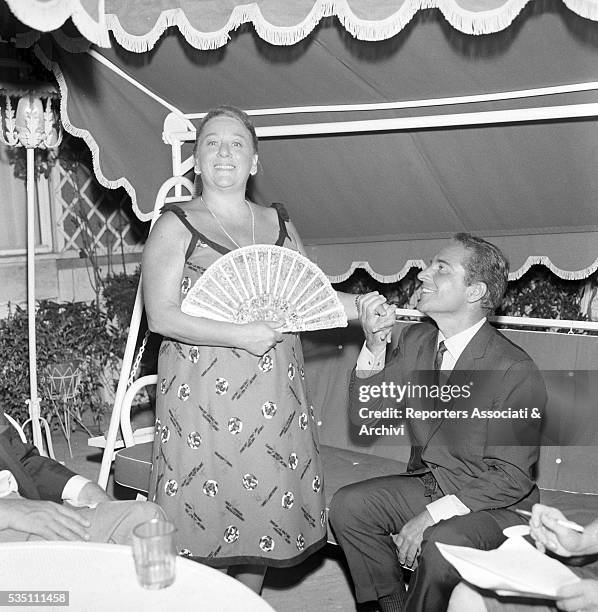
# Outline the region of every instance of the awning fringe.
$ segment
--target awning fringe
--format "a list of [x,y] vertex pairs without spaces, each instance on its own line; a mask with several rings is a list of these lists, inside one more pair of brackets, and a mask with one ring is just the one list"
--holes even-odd
[[131,199],[133,210],[139,218],[143,213],[138,209],[136,194],[134,187],[127,179],[122,177],[116,180],[110,180],[106,178],[102,171],[99,161],[99,146],[89,131],[75,126],[70,121],[67,110],[68,106],[68,86],[63,74],[58,64],[50,59],[38,45],[35,46],[35,54],[48,70],[52,71],[57,81],[60,93],[60,117],[63,128],[70,134],[84,140],[91,152],[94,175],[100,184],[111,189],[124,188]]
[[118,43],[126,49],[135,52],[144,52],[150,50],[168,27],[177,27],[188,43],[199,50],[214,50],[227,44],[230,39],[230,33],[245,23],[251,23],[260,37],[272,44],[286,46],[294,44],[310,34],[322,18],[333,15],[336,2],[328,0],[317,0],[309,14],[302,22],[294,26],[286,27],[276,26],[267,21],[256,4],[238,6],[233,9],[227,22],[221,29],[211,32],[203,32],[193,27],[182,9],[163,11],[149,32],[141,36],[131,34],[125,31],[116,15],[110,13],[106,17],[107,28],[112,31]]
[[[326,274],[331,283],[340,283],[346,281],[358,269],[363,269],[375,280],[382,283],[393,283],[398,281],[405,277],[412,268],[423,269],[426,267],[426,263],[420,259],[409,259],[398,272],[391,274],[381,274],[375,271],[368,262],[362,261],[352,262],[348,269],[344,272],[336,275]],[[590,265],[582,269],[573,271],[560,268],[553,263],[548,256],[531,256],[526,259],[523,265],[516,270],[509,273],[509,281],[514,281],[519,279],[534,265],[543,265],[560,278],[566,280],[581,280],[590,276],[598,270],[598,258]]]
[[[83,36],[99,46],[110,47],[110,30],[120,45],[130,51],[141,53],[152,49],[168,27],[177,27],[191,46],[203,50],[212,50],[225,46],[230,39],[230,33],[244,24],[252,24],[259,37],[272,44],[288,46],[295,44],[309,35],[321,20],[327,17],[336,16],[348,32],[358,39],[368,41],[380,41],[393,37],[403,29],[419,11],[427,9],[438,9],[453,28],[466,34],[479,35],[494,33],[507,28],[520,13],[530,0],[507,0],[498,8],[476,11],[468,10],[459,5],[458,0],[406,0],[401,3],[397,0],[398,9],[388,17],[375,21],[357,17],[347,0],[315,0],[307,16],[299,23],[288,26],[275,25],[267,20],[256,3],[243,4],[233,8],[225,25],[218,30],[210,32],[200,31],[193,26],[182,8],[169,9],[162,12],[148,32],[142,35],[136,35],[129,32],[122,26],[117,14],[103,14],[104,2],[100,0],[99,13],[97,22],[83,7],[80,0],[65,0],[61,3],[32,0],[7,0],[8,5],[17,18],[31,27],[44,31],[56,30],[70,17]],[[598,3],[594,0],[562,0],[568,9],[587,19],[598,20]]]
[[82,36],[101,47],[110,47],[109,35],[104,22],[104,4],[103,0],[98,3],[98,20],[94,19],[81,4],[80,0],[62,0],[62,2],[43,2],[36,0],[29,0],[25,2],[21,0],[6,0],[10,9],[19,20],[28,26],[44,32],[58,30],[70,17]]
[[494,33],[504,30],[513,22],[530,0],[510,0],[499,8],[482,12],[474,12],[463,9],[453,0],[431,0],[426,8],[438,8],[449,23],[456,29],[466,34],[479,35]]
[[598,2],[595,0],[563,0],[563,3],[573,12],[584,18],[596,21],[598,21]]
[[598,258],[590,265],[582,269],[573,271],[560,268],[553,263],[548,256],[529,256],[521,267],[517,271],[510,272],[509,277],[510,281],[516,280],[520,278],[534,265],[542,265],[546,267],[558,277],[565,280],[579,280],[584,279],[591,275],[598,270]]
[[373,278],[379,282],[386,283],[392,283],[401,280],[413,268],[423,269],[426,265],[424,261],[419,259],[408,260],[397,273],[385,275],[377,273],[368,262],[362,261],[352,262],[348,270],[343,273],[336,275],[326,275],[331,283],[339,283],[346,280],[354,273],[356,269],[364,269]]
[[[212,50],[226,45],[230,38],[230,33],[245,23],[252,24],[257,34],[266,41],[274,45],[287,46],[295,44],[309,35],[323,18],[336,16],[347,31],[357,39],[368,41],[380,41],[393,37],[403,29],[420,10],[438,9],[455,29],[467,34],[480,35],[498,32],[508,27],[520,13],[530,0],[508,0],[498,8],[482,11],[470,11],[461,7],[456,0],[405,0],[395,13],[384,19],[376,21],[357,18],[347,0],[315,0],[310,12],[300,23],[290,26],[279,26],[267,21],[256,3],[237,6],[232,10],[227,22],[221,29],[211,32],[204,32],[194,28],[181,8],[162,11],[150,31],[143,35],[135,35],[126,31],[115,14],[106,14],[106,28],[112,31],[118,43],[127,50],[140,53],[151,50],[168,27],[177,27],[190,45],[201,50]],[[598,3],[593,0],[563,0],[569,9],[588,19],[598,20]]]

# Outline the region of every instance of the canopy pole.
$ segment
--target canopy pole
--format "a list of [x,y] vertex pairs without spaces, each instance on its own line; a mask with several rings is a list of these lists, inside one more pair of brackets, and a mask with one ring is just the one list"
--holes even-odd
[[[113,409],[106,438],[98,482],[99,487],[106,489],[113,460],[118,432],[120,426],[123,403],[129,385],[133,382],[131,374],[136,342],[144,304],[142,290],[142,275],[140,275],[135,302],[131,319],[119,380],[116,391]],[[183,185],[191,194],[193,190],[193,183],[184,177],[170,177],[161,187],[156,197],[150,230],[157,220],[169,190],[178,185]]]
[[[509,100],[598,90],[598,82],[594,81],[583,83],[578,83],[521,90],[515,90],[491,93],[448,97],[378,103],[345,104],[331,105],[320,105],[274,108],[256,109],[246,109],[246,113],[251,116],[265,116],[291,114],[314,113],[360,112],[388,110],[413,109],[440,106],[468,104]],[[185,118],[192,120],[202,119],[208,112],[186,113]]]
[[38,395],[37,372],[36,327],[35,292],[35,179],[34,164],[35,148],[26,148],[27,158],[27,301],[28,323],[28,341],[30,388],[30,399],[26,401],[29,405],[29,414],[31,421],[33,442],[42,456],[47,456],[43,445],[40,420],[40,407]]
[[104,489],[106,489],[113,459],[113,455],[119,428],[122,403],[127,389],[129,375],[133,361],[137,335],[139,330],[143,308],[142,285],[141,276],[140,276],[124,354],[112,412],[108,430],[106,434],[106,443],[102,459],[98,481],[98,485]]
[[148,96],[175,114],[191,128],[189,129],[194,129],[193,123],[185,117],[185,114],[179,109],[143,85],[105,57],[100,53],[93,49],[87,51],[88,55],[134,86]]
[[[381,132],[397,130],[408,130],[510,123],[591,117],[598,116],[598,103],[582,103],[577,104],[531,108],[510,109],[506,110],[448,114],[382,119],[359,120],[308,124],[290,124],[278,126],[261,126],[255,129],[259,138],[268,138],[283,136],[298,136],[328,134],[372,132]],[[183,138],[191,141],[192,137],[184,133]]]
[[[256,127],[256,132],[259,138],[271,138],[295,136],[338,134],[353,134],[365,132],[379,132],[409,130],[424,130],[434,128],[450,128],[464,126],[485,125],[593,117],[598,115],[598,102],[554,106],[536,107],[462,113],[425,115],[408,117],[299,124],[286,124]],[[168,116],[164,122],[163,141],[179,147],[181,142],[195,140],[196,132],[194,127],[185,131]],[[259,115],[281,114],[289,109],[272,109],[279,112],[266,113],[260,111]],[[197,113],[186,117],[203,117],[207,113]],[[247,114],[259,114],[251,111]],[[184,171],[190,169],[184,166]]]

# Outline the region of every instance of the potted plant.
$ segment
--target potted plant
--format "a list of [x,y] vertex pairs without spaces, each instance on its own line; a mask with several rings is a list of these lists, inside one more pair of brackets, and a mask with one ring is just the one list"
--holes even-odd
[[[102,374],[107,364],[116,363],[118,338],[106,314],[95,305],[82,302],[60,303],[42,299],[38,304],[36,312],[37,364],[41,413],[49,420],[56,417],[56,403],[68,396],[69,414],[75,414],[91,426],[90,420],[98,426],[107,403],[102,396]],[[29,395],[28,330],[26,310],[18,306],[10,306],[8,317],[0,321],[0,401],[3,410],[20,422],[24,422],[28,417],[27,399]],[[60,415],[64,422],[64,411]]]

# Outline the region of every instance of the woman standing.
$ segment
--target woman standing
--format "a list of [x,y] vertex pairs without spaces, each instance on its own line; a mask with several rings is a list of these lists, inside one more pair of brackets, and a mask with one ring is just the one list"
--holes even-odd
[[[187,554],[213,567],[223,568],[259,593],[267,566],[284,567],[298,563],[326,543],[326,521],[323,480],[312,408],[306,399],[303,356],[298,334],[280,334],[276,321],[234,324],[183,315],[179,307],[186,293],[208,266],[233,249],[252,244],[274,244],[303,252],[301,241],[282,206],[259,207],[246,198],[246,181],[257,172],[258,156],[256,131],[245,113],[233,107],[219,107],[210,111],[199,125],[194,153],[196,174],[201,175],[202,195],[185,205],[165,207],[146,244],[143,259],[144,296],[150,329],[165,336],[159,353],[156,431],[150,497],[161,505],[177,526],[178,547]],[[342,300],[350,318],[357,316],[353,296],[343,295]]]

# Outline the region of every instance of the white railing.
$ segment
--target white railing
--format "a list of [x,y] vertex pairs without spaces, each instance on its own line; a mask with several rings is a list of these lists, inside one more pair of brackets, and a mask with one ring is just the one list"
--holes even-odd
[[[582,321],[558,319],[550,319],[526,317],[502,316],[492,316],[488,318],[491,322],[512,327],[540,327],[548,330],[555,329],[567,329],[572,333],[579,331],[598,331],[598,321]],[[397,308],[396,313],[396,317],[407,317],[413,319],[422,319],[426,316],[416,309]]]

